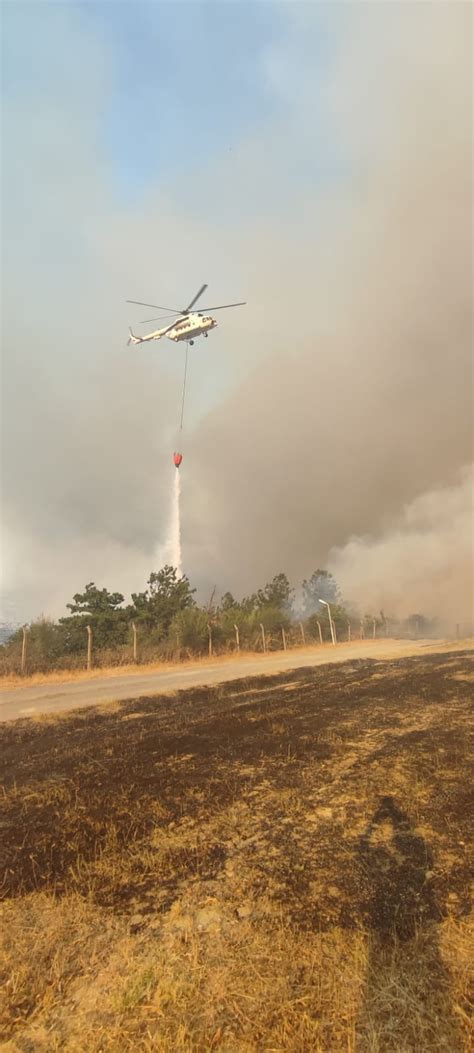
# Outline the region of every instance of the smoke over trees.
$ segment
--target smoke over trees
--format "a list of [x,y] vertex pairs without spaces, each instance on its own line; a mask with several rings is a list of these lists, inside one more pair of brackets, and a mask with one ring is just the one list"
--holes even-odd
[[[237,649],[261,650],[265,639],[265,649],[280,649],[287,633],[289,642],[295,644],[318,642],[330,642],[332,637],[327,606],[319,606],[319,599],[330,604],[331,618],[339,640],[348,640],[351,625],[356,636],[364,625],[366,634],[372,635],[373,627],[386,634],[387,624],[386,616],[346,608],[334,575],[322,569],[317,569],[298,591],[293,589],[286,574],[280,573],[264,586],[238,601],[227,591],[215,600],[215,589],[210,600],[204,607],[196,603],[189,579],[169,564],[155,572],[151,572],[144,592],[132,593],[132,602],[127,604],[122,594],[88,583],[83,592],[78,592],[67,606],[71,613],[55,622],[50,619],[38,619],[28,627],[28,672],[83,666],[88,627],[92,633],[95,665],[112,665],[130,663],[138,633],[140,661],[172,660],[205,654],[211,648],[213,653],[233,652]],[[0,673],[16,672],[20,667],[23,631],[19,628],[0,648]],[[413,614],[403,625],[391,619],[390,632],[419,636],[434,634],[437,626],[423,614]]]
[[[467,4],[278,4],[280,22],[247,58],[269,105],[244,129],[226,125],[226,141],[181,171],[158,172],[134,202],[119,197],[102,124],[116,75],[108,39],[94,30],[93,5],[9,5],[11,64],[29,75],[10,84],[5,103],[4,344],[4,458],[2,484],[6,598],[16,621],[61,613],[80,580],[110,580],[125,595],[144,579],[165,536],[182,363],[176,349],[164,345],[145,353],[125,351],[129,297],[172,304],[206,279],[219,304],[235,297],[248,303],[190,351],[186,450],[182,468],[183,564],[202,601],[217,580],[241,598],[284,567],[292,583],[302,581],[318,565],[335,574],[346,599],[405,618],[414,611],[465,619],[470,613],[470,546],[472,431],[472,166],[471,9]],[[252,39],[252,5],[242,7],[246,39]],[[152,31],[155,5],[143,5]]]
[[305,579],[302,584],[303,606],[304,613],[308,616],[317,610],[319,601],[322,600],[336,605],[341,599],[338,585],[333,575],[326,570],[320,569],[316,569],[308,580]]

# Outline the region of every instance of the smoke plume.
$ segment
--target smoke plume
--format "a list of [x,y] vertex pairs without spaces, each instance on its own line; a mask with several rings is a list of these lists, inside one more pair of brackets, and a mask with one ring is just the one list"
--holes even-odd
[[27,19],[33,51],[20,27],[12,53],[16,68],[29,71],[21,89],[7,97],[3,158],[6,171],[4,319],[4,551],[9,564],[4,589],[22,617],[62,612],[72,593],[89,581],[125,592],[142,589],[157,557],[157,535],[166,544],[169,516],[169,460],[180,411],[183,349],[166,342],[126,350],[127,325],[141,316],[123,303],[129,297],[179,305],[207,280],[212,304],[247,299],[247,307],[221,313],[217,330],[190,349],[186,410],[187,446],[183,464],[182,541],[185,570],[204,593],[215,584],[242,596],[284,570],[295,585],[329,561],[349,597],[400,611],[444,609],[454,614],[468,605],[469,547],[466,543],[470,479],[459,471],[472,459],[471,350],[472,346],[471,9],[465,4],[361,4],[349,5],[280,4],[281,27],[256,58],[270,106],[259,126],[230,139],[220,153],[152,186],[139,205],[124,205],[116,196],[103,148],[101,114],[114,80],[106,44],[93,34],[86,5],[47,5],[47,18],[33,6],[11,5],[10,17]]
[[329,556],[329,568],[341,584],[345,596],[361,610],[375,612],[388,610],[393,617],[404,618],[418,610],[452,628],[457,621],[473,626],[473,584],[471,571],[473,555],[472,515],[473,471],[469,467],[459,473],[457,481],[450,487],[439,488],[421,496],[406,506],[391,530],[379,537],[353,537],[344,547],[334,549]]
[[[358,32],[340,45],[339,70],[328,105],[345,147],[357,159],[351,181],[298,198],[284,234],[269,225],[248,251],[251,301],[266,298],[258,317],[257,362],[246,381],[197,430],[192,475],[193,497],[185,505],[185,546],[192,551],[194,565],[244,591],[284,568],[296,583],[330,558],[351,594],[358,586],[362,601],[374,602],[376,589],[360,585],[384,573],[386,604],[408,613],[413,607],[468,612],[471,554],[466,539],[470,521],[469,476],[456,484],[456,473],[472,456],[471,204],[469,139],[470,109],[466,9],[448,10],[447,5],[383,5],[383,12],[357,5]],[[302,119],[311,121],[310,78],[304,84]],[[388,558],[395,546],[393,523],[406,522],[396,535],[397,559]],[[347,541],[368,536],[387,539],[374,544]],[[450,527],[448,517],[454,501],[457,521]],[[418,551],[417,574],[402,570],[411,566]]]

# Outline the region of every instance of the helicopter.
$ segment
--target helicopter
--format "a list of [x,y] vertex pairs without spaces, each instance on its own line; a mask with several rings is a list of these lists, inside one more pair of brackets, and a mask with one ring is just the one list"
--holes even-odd
[[[128,299],[126,302],[159,309],[175,316],[172,322],[157,330],[142,337],[135,335],[130,327],[128,344],[139,344],[153,340],[158,340],[166,336],[175,342],[185,341],[192,346],[196,337],[201,336],[208,337],[208,333],[217,326],[217,322],[208,312],[233,307],[245,305],[246,302],[235,303],[204,308],[200,311],[193,312],[192,309],[207,288],[207,284],[203,284],[199,291],[185,309],[181,311]],[[161,320],[162,315],[158,318],[145,319],[142,324],[146,324],[156,320]]]

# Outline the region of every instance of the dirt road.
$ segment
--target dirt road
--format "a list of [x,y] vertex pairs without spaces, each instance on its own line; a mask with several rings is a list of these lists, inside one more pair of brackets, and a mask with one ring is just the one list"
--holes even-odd
[[148,695],[166,694],[189,687],[205,686],[248,677],[272,674],[298,668],[345,661],[352,658],[376,658],[380,660],[466,648],[466,643],[455,644],[441,641],[370,640],[323,647],[316,646],[289,651],[274,652],[266,655],[238,656],[232,659],[218,658],[212,663],[197,662],[178,666],[172,669],[117,674],[85,679],[10,687],[2,691],[0,705],[0,722],[47,713],[52,713]]

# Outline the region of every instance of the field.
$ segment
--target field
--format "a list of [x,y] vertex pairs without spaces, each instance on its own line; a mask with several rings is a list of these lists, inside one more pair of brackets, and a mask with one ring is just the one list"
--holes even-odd
[[23,720],[0,727],[4,793],[2,815],[2,1024],[4,1053],[218,1052],[223,1053],[352,1053],[418,1053],[469,1049],[469,963],[474,951],[469,896],[470,793],[469,714],[473,677],[469,650],[386,661],[363,659],[190,690],[169,698],[146,698],[34,721]]

